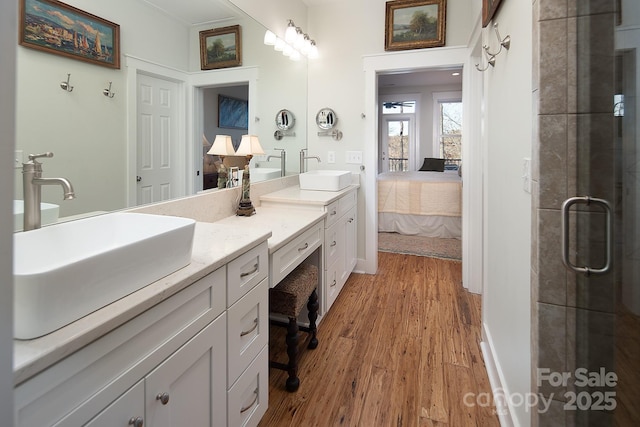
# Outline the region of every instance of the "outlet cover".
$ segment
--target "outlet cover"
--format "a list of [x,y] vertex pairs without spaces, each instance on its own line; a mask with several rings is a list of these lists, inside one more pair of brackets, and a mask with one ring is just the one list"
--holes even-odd
[[24,157],[23,150],[15,150],[14,159],[14,169],[18,169],[22,168],[22,164],[24,163]]
[[335,163],[335,151],[328,151],[327,156],[327,163],[331,164]]
[[362,164],[363,160],[363,158],[362,151],[347,151],[346,154],[346,163],[351,164]]

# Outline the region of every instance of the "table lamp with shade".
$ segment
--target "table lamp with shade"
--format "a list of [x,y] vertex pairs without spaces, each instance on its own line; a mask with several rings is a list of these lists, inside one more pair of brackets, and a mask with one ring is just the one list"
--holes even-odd
[[265,154],[256,135],[243,135],[238,149],[235,153],[236,156],[244,156],[247,158],[242,177],[242,196],[236,213],[240,216],[249,216],[255,214],[255,209],[250,199],[250,161],[253,155],[261,154]]
[[[231,136],[227,135],[216,135],[212,147],[207,153],[211,155],[218,155],[221,160],[218,170],[218,188],[226,188],[227,184],[227,172],[223,162],[225,156],[230,156],[235,155]],[[206,140],[206,139],[203,134],[203,139]]]

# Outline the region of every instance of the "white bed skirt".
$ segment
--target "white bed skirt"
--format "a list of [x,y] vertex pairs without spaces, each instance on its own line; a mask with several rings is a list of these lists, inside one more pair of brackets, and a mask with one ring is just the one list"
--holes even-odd
[[379,212],[378,215],[378,232],[395,232],[400,234],[444,238],[454,238],[461,239],[462,231],[462,226],[461,217],[443,216],[427,216]]

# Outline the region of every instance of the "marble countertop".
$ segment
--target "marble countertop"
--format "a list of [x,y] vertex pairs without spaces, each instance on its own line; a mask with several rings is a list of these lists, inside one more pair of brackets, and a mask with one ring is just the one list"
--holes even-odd
[[[65,357],[166,299],[210,273],[223,266],[241,254],[270,238],[272,234],[270,226],[266,221],[243,221],[239,217],[235,228],[223,222],[209,223],[196,223],[192,253],[190,264],[163,278],[127,296],[45,336],[30,340],[14,340],[14,384],[18,384],[35,375]],[[280,218],[286,218],[281,211]]]
[[323,221],[327,213],[318,209],[310,210],[299,209],[287,207],[265,206],[256,207],[256,214],[249,217],[232,216],[219,221],[216,224],[242,228],[247,227],[266,228],[270,229],[272,234],[268,241],[269,253],[271,254],[288,243],[298,235],[310,228],[319,222]]
[[301,190],[299,186],[293,186],[274,192],[263,195],[259,199],[264,206],[273,206],[272,203],[286,203],[304,206],[325,206],[340,198],[346,194],[359,188],[359,184],[352,184],[340,191],[327,191],[305,190]]

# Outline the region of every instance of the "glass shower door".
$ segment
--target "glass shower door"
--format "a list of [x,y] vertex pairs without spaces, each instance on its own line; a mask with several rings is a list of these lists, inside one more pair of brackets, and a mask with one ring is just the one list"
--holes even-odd
[[573,379],[569,385],[565,410],[572,410],[575,426],[640,426],[640,134],[637,128],[640,118],[638,87],[640,79],[640,9],[635,0],[588,1],[576,1],[577,15],[577,113],[573,117],[577,139],[575,152],[577,167],[576,196],[564,203],[565,263],[572,272],[569,276],[574,291],[570,296],[573,308],[567,321],[572,323],[574,350],[567,356]]

